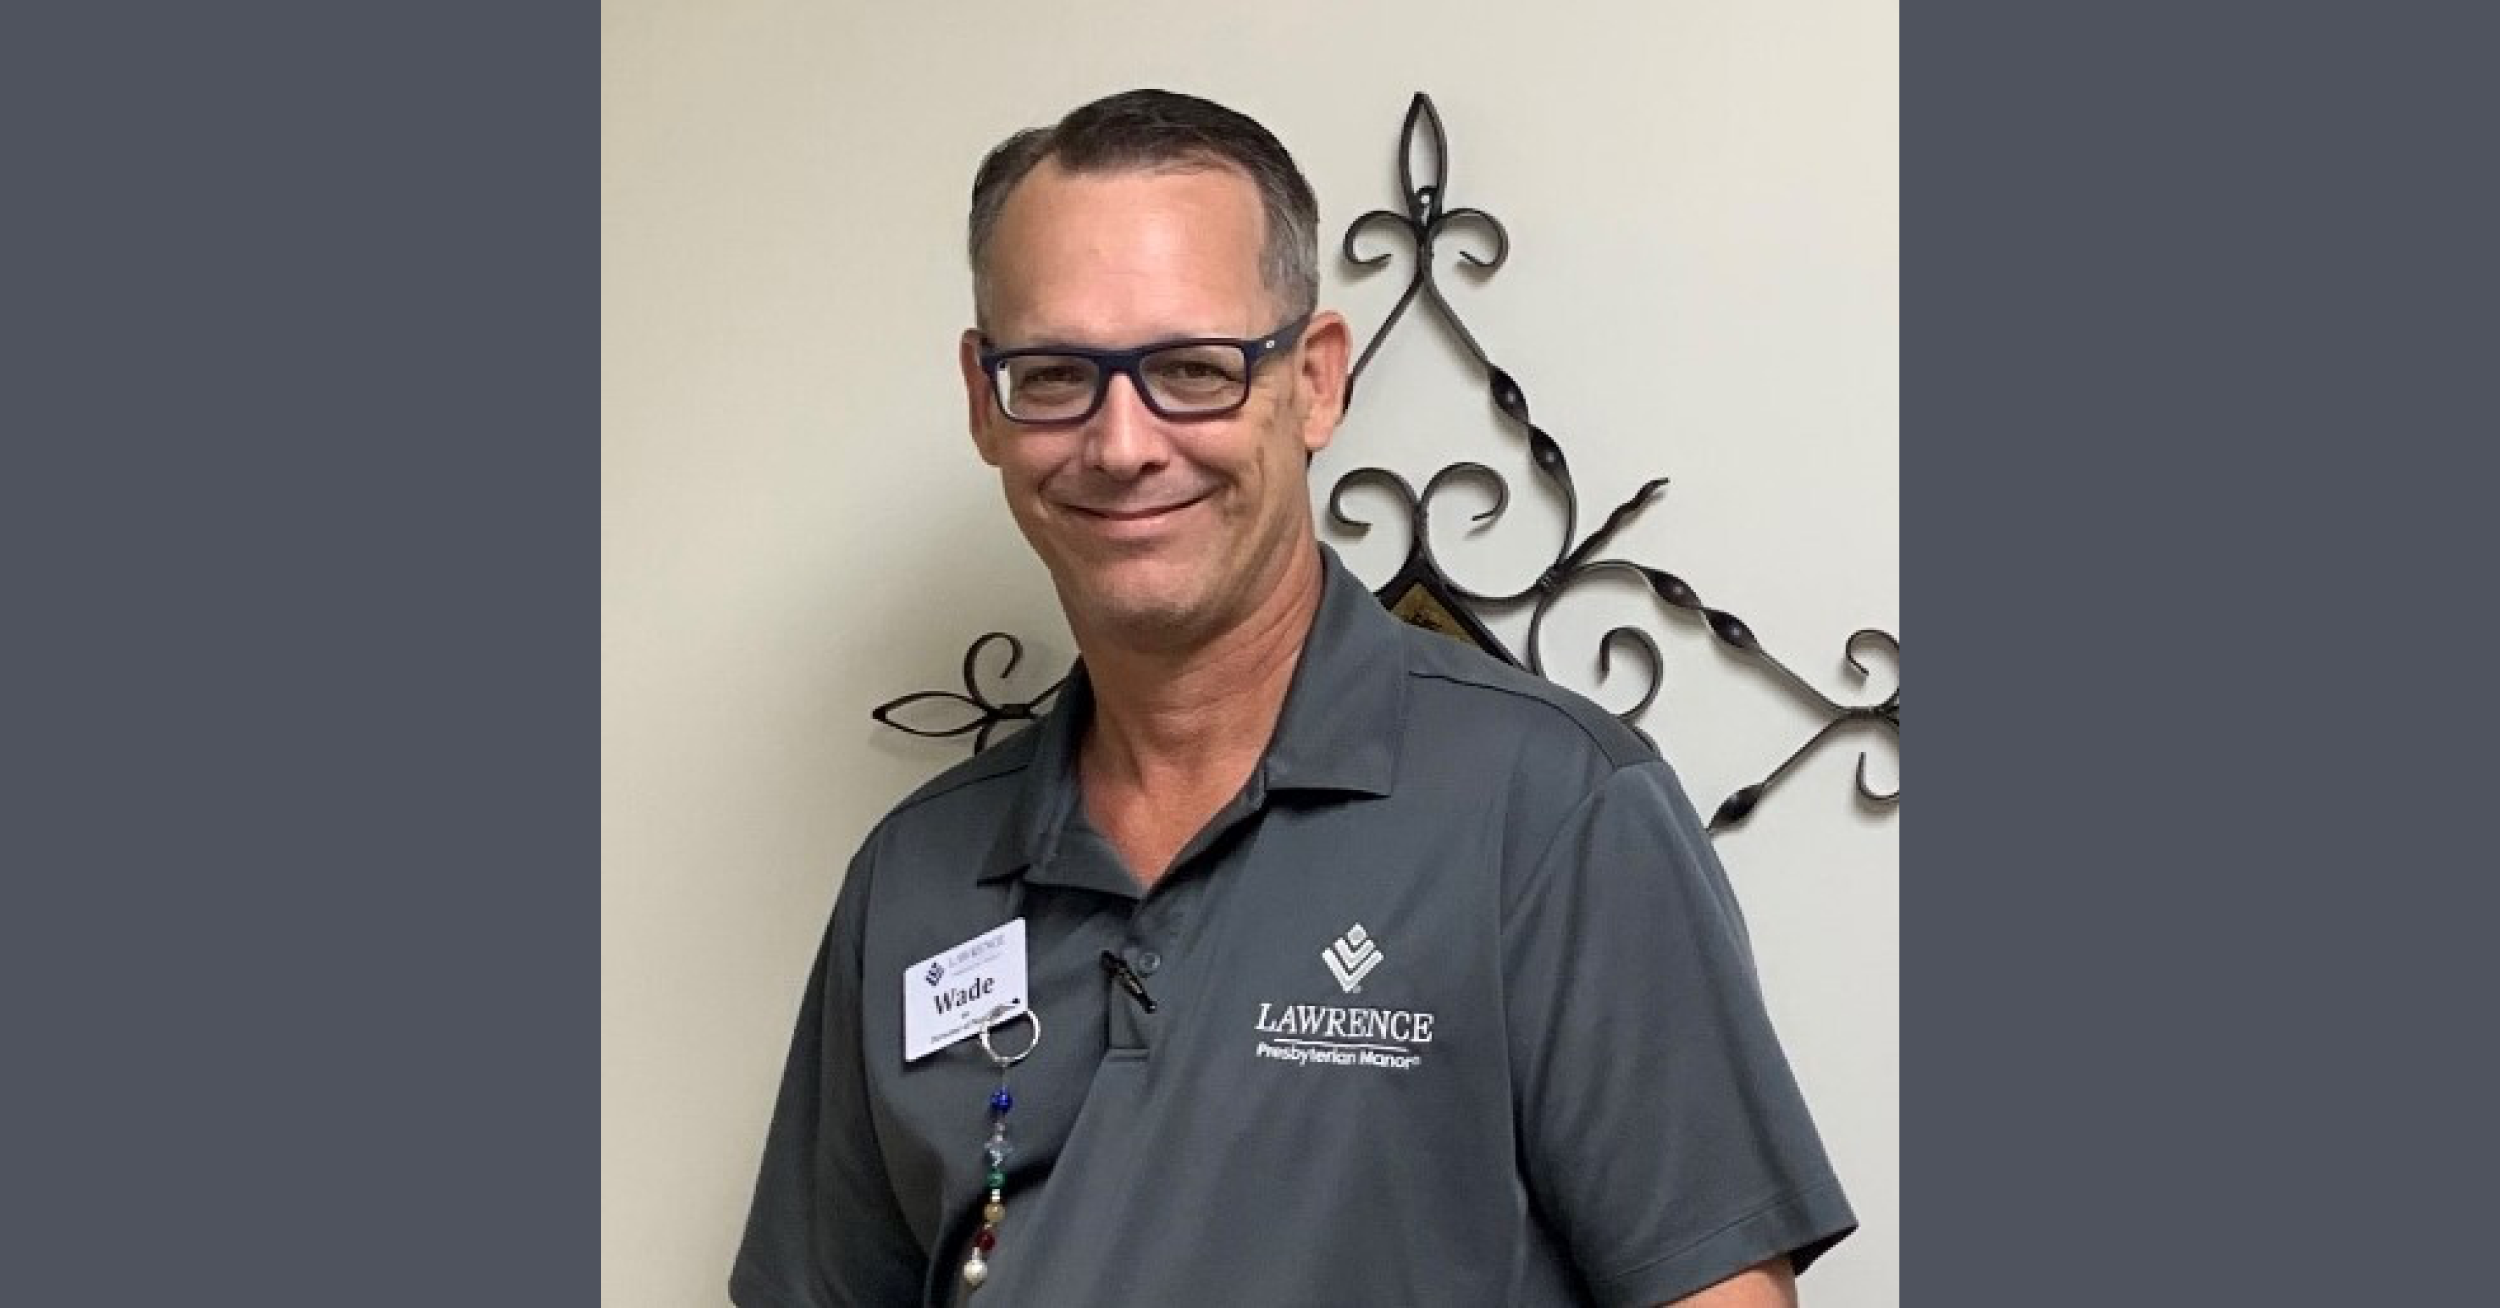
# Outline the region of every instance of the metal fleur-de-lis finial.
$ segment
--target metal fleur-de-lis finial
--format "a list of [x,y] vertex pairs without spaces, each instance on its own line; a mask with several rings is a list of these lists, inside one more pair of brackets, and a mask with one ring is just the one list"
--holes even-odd
[[[1714,833],[1741,825],[1770,788],[1838,732],[1854,725],[1872,725],[1887,729],[1897,745],[1900,727],[1900,689],[1879,702],[1854,706],[1836,702],[1774,663],[1804,693],[1820,703],[1829,715],[1825,723],[1762,781],[1742,788],[1724,800],[1709,822],[1709,830]],[[1888,650],[1897,667],[1901,650],[1897,638],[1876,629],[1860,629],[1844,645],[1844,660],[1862,682],[1870,673],[1858,656],[1858,646],[1863,639]],[[1862,800],[1879,809],[1897,808],[1901,797],[1898,782],[1890,792],[1877,792],[1868,781],[1868,756],[1861,751],[1855,771],[1855,786]]]
[[[923,691],[902,696],[872,709],[872,717],[880,723],[918,737],[944,738],[973,733],[975,753],[988,748],[993,732],[1005,724],[1036,719],[1063,684],[1064,677],[1027,701],[992,700],[978,686],[978,664],[982,651],[995,642],[1005,642],[1008,657],[997,675],[1000,682],[1012,676],[1024,653],[1022,645],[1013,635],[992,631],[978,638],[965,653],[962,669],[963,694],[941,691]],[[953,704],[971,712],[969,717],[951,726],[917,727],[901,720],[900,713],[906,709],[929,704]]]
[[[1415,254],[1415,269],[1403,293],[1350,372],[1347,396],[1350,405],[1354,388],[1382,340],[1419,295],[1427,296],[1482,367],[1498,372],[1489,357],[1448,304],[1433,277],[1433,254],[1444,231],[1476,225],[1491,233],[1495,246],[1489,259],[1462,248],[1460,260],[1489,275],[1507,260],[1510,239],[1500,222],[1479,209],[1447,209],[1448,145],[1437,111],[1428,97],[1418,92],[1410,104],[1401,134],[1399,169],[1406,213],[1375,209],[1353,220],[1342,243],[1345,257],[1361,269],[1376,268],[1390,259],[1389,251],[1366,257],[1358,253],[1357,243],[1364,229],[1381,224],[1404,234]],[[1417,184],[1413,171],[1419,135],[1429,151],[1427,181]]]

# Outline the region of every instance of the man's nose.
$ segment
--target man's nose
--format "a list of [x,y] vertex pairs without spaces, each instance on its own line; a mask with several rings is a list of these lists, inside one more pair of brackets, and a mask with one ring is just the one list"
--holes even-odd
[[1169,448],[1157,416],[1148,408],[1129,374],[1115,373],[1107,382],[1102,404],[1087,426],[1085,455],[1089,466],[1119,479],[1132,479],[1163,465],[1169,459]]

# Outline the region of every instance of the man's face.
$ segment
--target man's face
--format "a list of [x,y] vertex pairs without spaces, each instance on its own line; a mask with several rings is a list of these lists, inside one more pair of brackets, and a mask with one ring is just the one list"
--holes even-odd
[[[1244,407],[1224,417],[1174,420],[1155,415],[1125,376],[1113,376],[1099,410],[1079,424],[1032,427],[1002,416],[978,362],[979,335],[968,332],[960,346],[972,434],[984,460],[999,470],[1006,499],[1024,535],[1050,570],[1073,628],[1145,648],[1187,649],[1231,630],[1273,593],[1312,538],[1306,458],[1326,444],[1341,409],[1348,333],[1337,314],[1320,314],[1297,345],[1261,360]],[[1258,338],[1282,326],[1283,311],[1260,277],[1263,214],[1254,185],[1228,168],[1073,176],[1047,160],[1016,186],[1001,214],[989,248],[989,341],[1000,350],[1052,345],[1115,350],[1184,337]]]

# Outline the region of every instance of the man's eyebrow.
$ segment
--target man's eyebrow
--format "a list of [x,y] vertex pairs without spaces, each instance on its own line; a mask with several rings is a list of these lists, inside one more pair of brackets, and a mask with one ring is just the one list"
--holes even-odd
[[1128,350],[1166,342],[1208,339],[1224,340],[1251,339],[1221,330],[1200,327],[1169,329],[1116,341],[1108,341],[1087,333],[1052,331],[1041,331],[1012,341],[1003,333],[989,335],[995,349],[1007,350]]
[[1028,349],[1073,349],[1078,350],[1119,348],[1077,333],[1045,332],[1022,337],[1009,348]]

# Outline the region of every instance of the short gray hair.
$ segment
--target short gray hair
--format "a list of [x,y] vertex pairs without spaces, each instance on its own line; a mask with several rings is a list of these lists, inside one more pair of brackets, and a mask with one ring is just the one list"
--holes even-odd
[[1014,187],[1046,159],[1074,174],[1094,174],[1217,166],[1237,169],[1257,187],[1264,216],[1261,279],[1293,318],[1314,312],[1318,294],[1317,207],[1314,191],[1282,144],[1257,121],[1209,100],[1147,88],[1109,96],[1072,111],[1053,127],[1018,131],[989,152],[980,166],[972,188],[968,240],[977,323],[986,328],[989,302],[987,251],[1000,215]]

